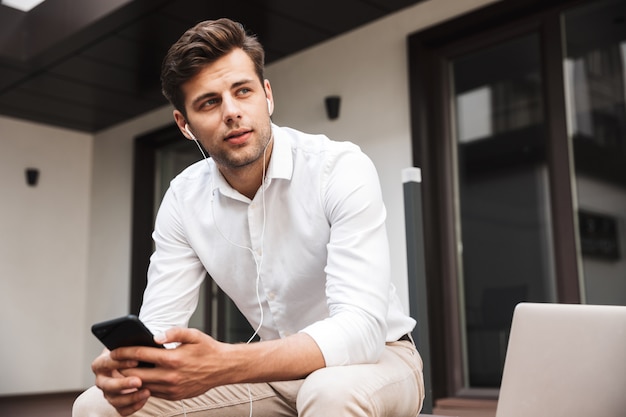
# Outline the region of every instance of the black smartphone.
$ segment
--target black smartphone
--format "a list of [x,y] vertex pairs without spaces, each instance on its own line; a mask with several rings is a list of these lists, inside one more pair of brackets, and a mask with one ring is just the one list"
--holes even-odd
[[[147,327],[134,314],[121,317],[94,324],[91,329],[93,333],[110,351],[120,347],[131,346],[145,346],[159,348],[165,347],[154,342],[153,335]],[[140,362],[139,367],[155,367],[151,363]]]

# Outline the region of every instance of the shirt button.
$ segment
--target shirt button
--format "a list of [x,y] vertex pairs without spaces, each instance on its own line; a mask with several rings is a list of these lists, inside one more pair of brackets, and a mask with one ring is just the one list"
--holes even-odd
[[269,301],[273,301],[275,298],[276,294],[272,291],[270,291],[267,295],[267,297]]

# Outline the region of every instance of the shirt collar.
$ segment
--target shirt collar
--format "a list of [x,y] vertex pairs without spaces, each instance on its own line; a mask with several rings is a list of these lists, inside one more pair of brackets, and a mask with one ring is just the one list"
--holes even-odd
[[272,125],[273,139],[274,143],[273,147],[272,154],[268,168],[267,177],[269,179],[277,178],[290,180],[292,178],[293,170],[293,160],[291,144],[283,129],[273,124]]

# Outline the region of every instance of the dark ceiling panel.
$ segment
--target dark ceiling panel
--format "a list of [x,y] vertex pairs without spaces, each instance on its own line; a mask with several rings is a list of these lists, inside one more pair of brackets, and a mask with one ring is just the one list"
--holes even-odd
[[10,88],[17,83],[24,77],[24,72],[16,70],[12,68],[0,65],[0,94],[6,89]]
[[159,8],[150,13],[120,29],[117,33],[118,36],[146,45],[158,45],[162,50],[165,45],[169,45],[177,39],[190,27],[190,23],[164,13]]
[[85,49],[79,55],[95,62],[101,62],[127,70],[135,70],[140,67],[138,50],[141,44],[116,35],[107,37]]
[[139,85],[134,72],[93,60],[77,55],[62,62],[49,69],[50,73],[64,78],[73,80],[114,92],[119,92],[125,94],[137,94],[141,95],[146,89],[142,89],[141,86],[153,86],[159,83],[159,79],[147,80]]
[[315,2],[299,2],[291,0],[269,0],[265,2],[267,8],[274,13],[280,14],[289,19],[293,19],[296,24],[302,26],[310,26],[333,36],[352,29],[370,21],[374,20],[384,15],[383,8],[372,6],[370,2],[366,2],[359,0],[345,0],[338,2],[335,0],[319,0]]
[[[161,96],[159,76],[161,63],[167,50],[186,30],[198,21],[226,17],[242,22],[249,31],[256,33],[266,49],[266,63],[288,56],[422,0],[254,0],[205,1],[191,0],[115,0],[114,10],[98,19],[96,14],[111,6],[102,4],[100,0],[81,0],[80,10],[68,7],[72,0],[47,0],[45,8],[35,8],[41,12],[33,16],[0,6],[0,87],[0,114],[83,131],[96,132],[164,105],[167,101]],[[30,39],[57,39],[62,31],[64,38],[39,51],[35,45],[26,45]],[[38,21],[36,37],[29,37],[25,28],[26,21]],[[73,35],[65,36],[69,26],[77,26]],[[58,22],[66,22],[68,27],[58,28]],[[24,56],[36,50],[37,56]],[[85,27],[87,19],[93,22]],[[73,21],[79,15],[82,20]]]
[[[93,108],[72,103],[64,103],[60,105],[57,99],[44,96],[40,94],[36,94],[20,89],[16,89],[0,96],[0,106],[5,107],[13,112],[13,115],[18,115],[22,112],[27,112],[34,115],[35,120],[43,122],[66,127],[70,127],[74,125],[81,126],[80,130],[95,131],[103,128],[111,124],[119,123],[127,118],[126,116],[117,115],[102,111],[96,111]],[[52,121],[58,121],[53,124]]]
[[[282,57],[289,55],[328,39],[328,36],[311,28],[299,24],[282,16],[274,14],[267,14],[265,20],[260,23],[258,29],[253,24],[249,26],[250,30],[254,33],[258,33],[258,38],[268,53],[274,53]],[[271,62],[268,58],[266,61]],[[295,32],[298,36],[294,36]]]
[[265,5],[268,1],[242,0],[233,1],[211,2],[208,1],[202,2],[195,0],[177,0],[163,6],[161,11],[188,24],[189,27],[200,21],[225,17],[241,22],[248,28],[252,22],[262,22],[265,18],[265,14],[269,10]]
[[413,5],[417,3],[416,1],[408,0],[369,0],[369,3],[376,4],[379,8],[387,13],[397,11],[402,9]]
[[63,97],[62,103],[73,104],[93,108],[95,112],[103,111],[119,115],[121,117],[132,117],[137,114],[138,110],[148,111],[156,105],[162,105],[166,104],[164,98],[160,98],[156,104],[154,100],[149,100],[138,98],[134,95],[130,94],[124,96],[119,93],[99,88],[80,82],[73,81],[49,74],[43,74],[22,84],[21,90],[33,94],[38,94],[49,97]]
[[[190,24],[164,14],[157,10],[137,20],[118,31],[114,36],[121,41],[127,42],[128,49],[122,49],[120,56],[114,58],[120,61],[124,59],[130,60],[124,67],[131,69],[136,74],[133,82],[137,82],[137,91],[142,93],[143,97],[149,97],[153,99],[162,98],[160,92],[160,72],[162,61],[170,46],[189,28]],[[110,57],[106,62],[112,62]]]
[[[227,16],[232,19],[243,23],[248,31],[257,35],[266,49],[269,56],[281,57],[307,47],[328,38],[331,34],[316,29],[305,21],[298,21],[288,18],[266,6],[268,1],[247,1],[215,2],[200,3],[192,0],[178,0],[175,6],[163,7],[162,12],[167,13],[185,23],[185,30],[199,21],[210,19],[216,19]],[[185,31],[183,29],[174,41]]]

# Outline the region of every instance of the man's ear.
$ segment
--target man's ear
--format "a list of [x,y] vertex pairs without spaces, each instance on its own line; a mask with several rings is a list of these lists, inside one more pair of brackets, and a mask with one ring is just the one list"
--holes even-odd
[[183,114],[178,110],[174,110],[173,112],[173,116],[175,121],[181,132],[187,139],[191,140],[195,140],[195,138],[189,127],[188,128],[188,123],[185,118]]
[[269,115],[271,116],[273,112],[274,108],[273,94],[269,80],[265,79],[267,80],[264,80],[264,88],[267,101]]

